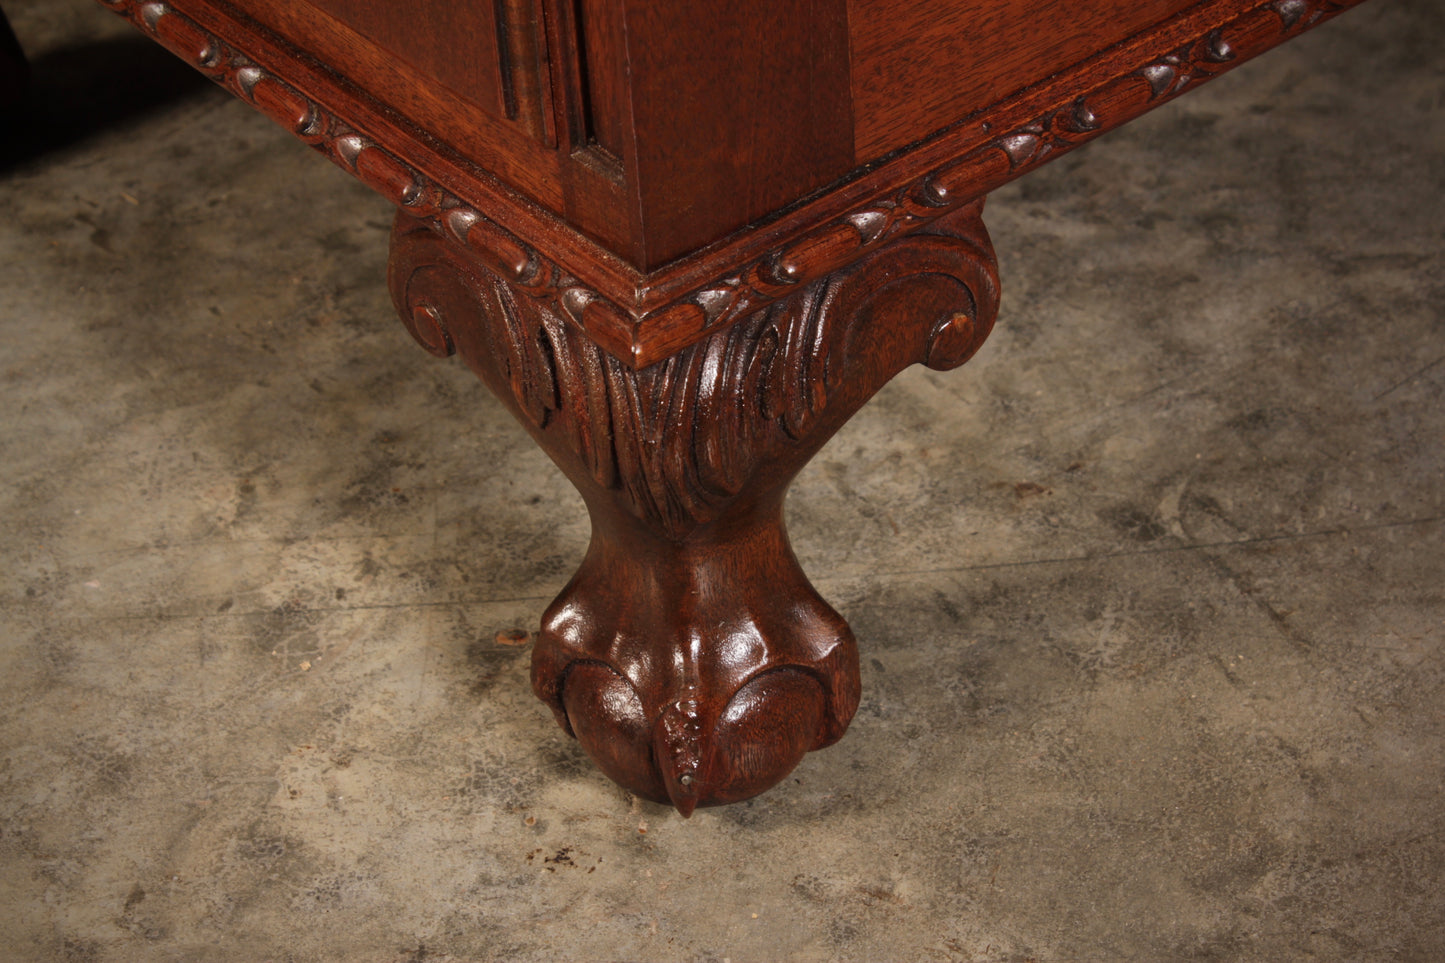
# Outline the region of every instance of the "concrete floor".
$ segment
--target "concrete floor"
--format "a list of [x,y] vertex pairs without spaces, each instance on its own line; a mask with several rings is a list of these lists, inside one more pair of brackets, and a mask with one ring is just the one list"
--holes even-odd
[[249,110],[190,78],[87,0],[3,0],[55,109],[9,140],[0,196],[0,959],[98,961],[708,960],[1445,960],[1445,78],[1445,9],[1435,0],[1379,0],[995,195],[988,211],[1006,282],[1003,316],[990,345],[960,373],[906,372],[846,429],[796,483],[789,521],[804,566],[855,627],[863,649],[865,700],[848,736],[759,800],[682,819],[607,783],[527,691],[527,648],[498,644],[498,633],[531,626],[582,556],[588,529],[579,499],[463,367],[425,356],[393,317],[383,282],[389,207]]

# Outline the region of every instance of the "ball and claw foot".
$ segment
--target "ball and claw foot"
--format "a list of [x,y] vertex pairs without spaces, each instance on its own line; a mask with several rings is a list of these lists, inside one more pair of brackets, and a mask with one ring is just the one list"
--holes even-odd
[[[856,644],[846,622],[814,592],[788,550],[779,521],[728,546],[655,543],[647,553],[627,554],[598,535],[580,572],[546,614],[533,659],[533,689],[607,776],[634,794],[671,805],[686,817],[696,808],[741,801],[767,790],[789,774],[807,752],[832,744],[843,734],[859,702],[860,682]],[[745,559],[745,565],[728,565],[727,559]],[[652,596],[639,607],[639,595]]]

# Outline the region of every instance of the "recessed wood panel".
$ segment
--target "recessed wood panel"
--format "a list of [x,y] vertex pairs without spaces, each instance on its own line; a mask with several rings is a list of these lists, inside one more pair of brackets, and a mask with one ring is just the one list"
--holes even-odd
[[1196,0],[1011,0],[848,0],[856,153],[862,163],[908,144],[1121,41],[1194,4]]
[[577,4],[577,32],[582,102],[583,138],[576,146],[594,145],[619,161],[626,153],[629,140],[630,114],[627,86],[628,80],[622,4],[619,0],[580,0]]
[[[508,119],[501,84],[491,2],[475,3],[470,0],[426,0],[426,4],[449,9],[478,32],[469,36],[452,33],[449,42],[459,61],[472,61],[468,67],[446,68],[431,60],[446,49],[441,40],[429,47],[413,35],[416,14],[410,6],[403,15],[392,4],[352,4],[347,0],[245,0],[245,14],[305,52],[308,56],[437,138],[465,158],[560,214],[563,204],[557,153],[524,124]],[[385,26],[379,11],[384,7],[399,25],[394,32]],[[452,82],[444,83],[434,74],[451,70]],[[349,10],[344,21],[326,7]],[[378,36],[372,38],[357,27],[366,27]],[[460,54],[468,49],[476,53],[471,59]]]
[[495,4],[488,0],[405,0],[405,16],[399,16],[397,0],[289,0],[293,3],[310,3],[447,88],[497,116],[505,116],[505,108]]

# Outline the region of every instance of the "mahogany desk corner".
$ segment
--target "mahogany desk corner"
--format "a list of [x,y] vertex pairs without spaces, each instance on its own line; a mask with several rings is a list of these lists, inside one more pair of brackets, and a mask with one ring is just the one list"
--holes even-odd
[[401,320],[428,352],[460,356],[510,409],[582,493],[592,520],[592,542],[578,572],[544,614],[533,656],[532,687],[606,774],[631,791],[681,810],[742,800],[774,786],[807,753],[841,738],[860,700],[857,646],[848,625],[811,587],[788,544],[781,507],[793,475],[883,384],[911,363],[954,369],[977,351],[993,325],[1000,298],[996,262],[981,216],[986,193],[1354,5],[1358,0],[739,0],[411,0],[98,0],[398,205],[388,279]]

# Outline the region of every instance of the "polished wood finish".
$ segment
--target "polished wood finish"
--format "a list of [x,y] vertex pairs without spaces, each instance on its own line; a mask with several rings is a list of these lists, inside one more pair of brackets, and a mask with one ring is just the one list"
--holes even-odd
[[[424,26],[424,20],[405,18],[400,22],[410,28],[385,45],[384,21],[358,15],[340,16],[349,6],[339,0],[326,6],[295,0],[248,0],[244,18],[223,7],[200,11],[195,24],[215,36],[234,36],[249,59],[268,64],[302,63],[302,49],[286,38],[304,37],[306,55],[323,63],[343,66],[325,71],[336,80],[332,89],[319,89],[305,75],[293,83],[324,104],[343,104],[356,96],[348,87],[353,85],[376,102],[373,110],[411,118],[429,118],[426,131],[445,141],[452,149],[554,211],[564,212],[564,158],[507,115],[493,5],[466,6],[470,16],[450,15],[450,23],[426,43],[412,35]],[[159,26],[180,15],[173,12],[155,21]],[[148,4],[136,4],[136,11],[148,9]]]
[[[323,13],[365,39],[369,47],[384,52],[387,63],[406,63],[418,72],[500,118],[509,116],[504,89],[510,78],[503,73],[504,25],[499,22],[500,5],[488,3],[460,4],[445,0],[408,0],[408,16],[396,17],[394,3],[387,0],[271,0],[247,4],[246,11],[268,23],[282,11],[310,8]],[[317,43],[316,34],[309,34],[309,47]],[[352,70],[356,69],[352,61],[338,60]],[[367,85],[384,90],[385,85]]]
[[[987,3],[959,3],[954,0],[917,0],[907,5],[887,0],[853,0],[849,3],[857,159],[868,160],[898,149],[961,118],[973,115],[1015,92],[1046,79],[1062,66],[1078,63],[1099,51],[1101,38],[1126,39],[1195,4],[1197,0],[998,0]],[[985,69],[971,69],[982,61]]]
[[[973,354],[992,324],[999,294],[993,256],[979,216],[984,194],[1350,7],[1356,0],[806,0],[782,5],[753,0],[431,0],[416,6],[361,0],[100,0],[398,205],[389,276],[398,312],[419,343],[438,355],[458,354],[507,405],[582,493],[593,521],[593,540],[577,574],[545,614],[533,664],[533,688],[606,773],[633,791],[682,810],[737,800],[772,786],[806,753],[840,737],[858,701],[857,651],[847,625],[812,589],[788,546],[781,510],[788,483],[811,455],[887,380],[910,363],[952,368]],[[431,36],[434,23],[460,35]]]
[[857,648],[846,624],[811,587],[789,547],[781,513],[787,486],[810,457],[882,385],[910,363],[950,370],[972,357],[992,327],[999,299],[995,260],[975,202],[910,237],[798,289],[649,368],[634,371],[600,348],[525,284],[488,270],[419,220],[400,213],[393,236],[390,282],[397,310],[421,345],[439,356],[456,352],[507,405],[582,493],[592,518],[593,538],[580,570],[545,614],[533,661],[533,687],[609,776],[636,793],[682,810],[743,799],[776,784],[807,752],[840,738],[859,700]]
[[[642,271],[626,259],[636,242],[622,189],[591,151],[563,146],[544,152],[529,138],[490,138],[473,157],[459,152],[350,84],[335,71],[298,55],[294,47],[213,0],[101,0],[211,77],[271,115],[352,173],[488,259],[500,258],[558,278],[556,297],[591,337],[633,367],[650,365],[704,336],[707,331],[910,230],[1145,112],[1352,6],[1357,0],[1208,0],[1116,44],[1103,34],[1098,53],[878,161],[854,168],[839,182],[659,268]],[[358,146],[387,177],[373,176],[354,164]],[[559,78],[558,109],[565,120],[574,97]],[[418,103],[415,118],[434,117],[432,105]],[[567,60],[558,54],[553,77],[562,78]],[[557,207],[581,213],[575,222],[559,216]],[[695,122],[705,129],[712,119],[702,113]]]
[[686,3],[659,3],[654,0],[621,0],[625,31],[631,132],[621,159],[639,208],[637,229],[640,245],[629,260],[642,269],[653,268],[746,225],[843,176],[854,166],[845,0],[796,0],[775,4],[741,3],[736,0],[690,0]]

